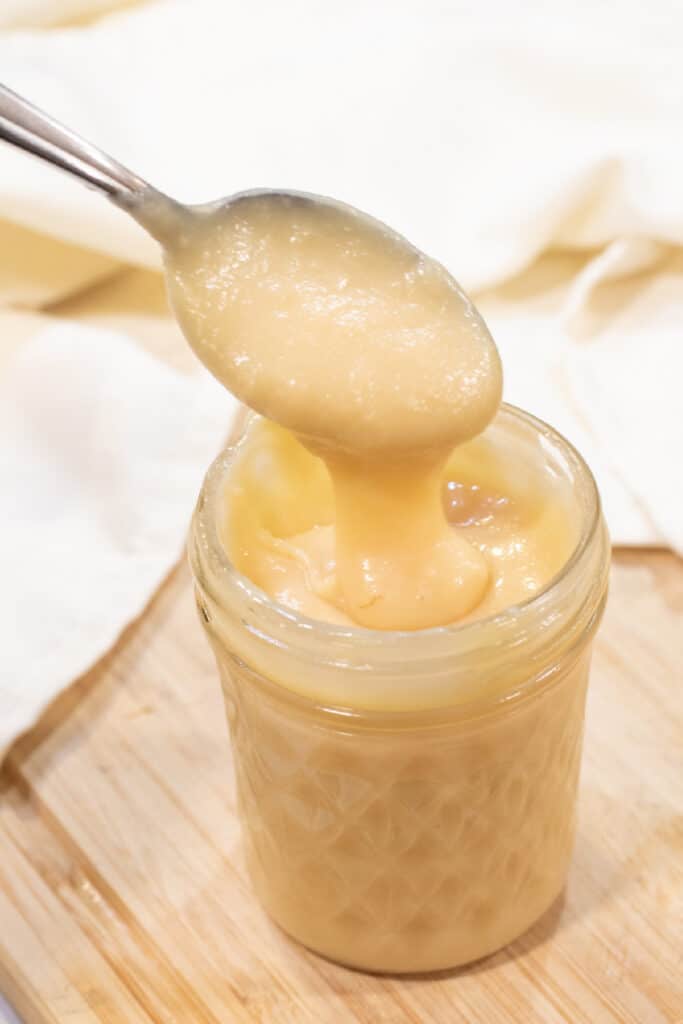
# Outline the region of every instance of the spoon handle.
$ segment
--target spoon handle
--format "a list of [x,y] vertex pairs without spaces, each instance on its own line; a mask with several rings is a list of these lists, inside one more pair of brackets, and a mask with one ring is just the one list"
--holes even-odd
[[0,85],[0,138],[76,176],[92,188],[114,199],[150,189],[146,182],[97,147],[89,143],[29,102],[5,86]]

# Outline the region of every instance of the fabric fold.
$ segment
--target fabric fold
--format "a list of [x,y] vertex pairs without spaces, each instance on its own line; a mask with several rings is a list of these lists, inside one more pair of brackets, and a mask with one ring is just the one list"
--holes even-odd
[[3,528],[0,538],[3,583],[0,587],[0,754],[14,735],[30,726],[46,703],[111,647],[123,628],[140,613],[182,552],[192,507],[204,473],[226,437],[236,404],[203,370],[188,377],[160,363],[121,335],[67,323],[45,329],[23,345],[0,382],[0,474],[3,496]]

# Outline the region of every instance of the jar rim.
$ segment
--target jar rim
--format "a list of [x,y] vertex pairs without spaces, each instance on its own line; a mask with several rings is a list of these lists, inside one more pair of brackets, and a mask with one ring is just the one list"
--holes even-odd
[[548,597],[577,568],[600,528],[602,517],[601,499],[593,474],[578,450],[558,431],[536,416],[509,403],[501,403],[499,414],[509,415],[536,430],[539,436],[547,438],[566,455],[587,488],[590,513],[583,518],[581,531],[574,549],[563,565],[539,590],[523,601],[511,605],[490,615],[466,621],[414,630],[376,630],[361,626],[332,623],[301,614],[275,600],[235,567],[221,541],[214,512],[216,499],[232,462],[243,442],[243,438],[225,448],[214,461],[207,472],[195,514],[196,523],[213,571],[223,579],[229,579],[248,601],[251,606],[265,611],[273,620],[301,630],[314,631],[319,639],[347,643],[367,648],[384,647],[388,644],[400,647],[442,638],[467,638],[487,629],[499,630],[524,615],[542,609]]
[[606,597],[609,561],[609,543],[597,487],[589,467],[571,443],[545,422],[514,406],[503,404],[491,428],[518,430],[537,441],[552,470],[574,485],[581,522],[576,545],[560,570],[537,593],[488,617],[420,630],[377,630],[329,623],[303,616],[274,600],[235,568],[221,540],[217,513],[224,483],[243,441],[230,445],[210,466],[196,506],[188,548],[199,602],[214,641],[280,692],[301,697],[317,710],[366,713],[376,710],[391,716],[439,709],[443,713],[480,717],[502,706],[510,708],[540,692],[551,679],[562,676],[552,669],[568,663],[589,640],[599,622]]

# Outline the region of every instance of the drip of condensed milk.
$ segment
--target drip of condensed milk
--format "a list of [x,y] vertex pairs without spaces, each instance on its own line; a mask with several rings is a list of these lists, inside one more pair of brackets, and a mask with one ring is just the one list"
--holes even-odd
[[441,492],[444,467],[452,450],[482,432],[495,415],[501,399],[502,371],[496,347],[479,313],[447,271],[386,226],[348,206],[315,196],[257,192],[202,207],[139,211],[139,218],[163,243],[170,301],[184,334],[199,358],[227,389],[254,410],[295,434],[308,450],[323,459],[331,478],[334,501],[334,539],[337,604],[354,623],[377,629],[414,629],[445,624],[462,619],[482,600],[490,581],[487,560],[446,518]]

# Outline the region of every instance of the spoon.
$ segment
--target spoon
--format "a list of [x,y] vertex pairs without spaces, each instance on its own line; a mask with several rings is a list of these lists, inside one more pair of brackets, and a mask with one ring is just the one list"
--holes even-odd
[[4,85],[0,85],[0,139],[46,161],[78,178],[91,188],[104,194],[116,203],[132,193],[155,192],[148,183],[99,148],[85,140],[40,109]]
[[132,217],[163,246],[177,239],[179,229],[194,219],[203,217],[218,208],[228,208],[234,201],[268,199],[318,204],[322,200],[328,205],[339,205],[322,197],[289,190],[256,188],[211,202],[193,206],[180,203],[154,187],[97,146],[87,141],[57,120],[6,86],[0,84],[0,139],[70,174],[95,191],[99,192]]
[[162,244],[180,222],[192,215],[192,207],[186,206],[167,196],[115,159],[6,86],[0,84],[0,139],[70,174],[92,189],[104,195],[117,206],[129,214]]
[[367,454],[411,452],[442,453],[482,431],[500,402],[501,378],[499,358],[487,326],[460,287],[447,271],[386,225],[352,207],[326,197],[286,190],[254,189],[201,205],[183,205],[152,187],[148,182],[7,88],[0,86],[0,138],[72,174],[132,216],[162,246],[169,302],[185,338],[209,371],[242,402],[305,439],[316,449]]

